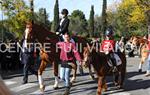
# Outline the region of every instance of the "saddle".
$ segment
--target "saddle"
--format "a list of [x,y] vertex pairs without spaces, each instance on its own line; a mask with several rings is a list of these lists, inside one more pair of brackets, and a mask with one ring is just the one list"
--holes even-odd
[[[117,53],[114,53],[114,57],[116,62],[116,66],[118,66],[122,64],[122,63],[121,59]],[[113,67],[113,64],[110,58],[109,57],[107,64],[111,67]]]

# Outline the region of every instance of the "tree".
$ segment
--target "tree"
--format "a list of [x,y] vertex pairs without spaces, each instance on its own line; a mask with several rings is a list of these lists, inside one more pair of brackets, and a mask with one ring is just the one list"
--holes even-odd
[[101,20],[102,22],[102,17],[97,15],[94,17],[94,31],[96,31],[96,35],[99,36],[103,35],[102,34],[102,33],[101,31],[100,33],[102,24]]
[[118,8],[120,13],[120,17],[122,14],[122,19],[123,17],[125,21],[126,19],[126,24],[128,31],[125,32],[131,32],[132,34],[136,34],[137,32],[141,32],[138,34],[144,35],[146,32],[146,17],[144,11],[145,13],[145,9],[140,7],[136,1],[137,0],[123,0],[121,4],[120,4]]
[[90,13],[89,26],[90,30],[89,33],[91,37],[94,36],[94,6],[92,4]]
[[22,35],[23,31],[24,31],[25,23],[31,16],[29,11],[29,7],[25,4],[24,0],[3,0],[2,6],[3,8],[4,13],[7,18],[4,23],[4,27],[6,27],[8,31],[14,32],[17,37]]
[[30,6],[31,18],[32,24],[34,21],[34,0],[29,0],[30,4]]
[[56,0],[56,2],[54,8],[54,16],[53,27],[53,31],[54,29],[54,32],[59,24],[59,7],[58,0]]
[[76,34],[78,34],[84,36],[88,35],[88,30],[87,29],[88,25],[87,21],[85,17],[85,15],[82,11],[78,10],[74,10],[69,18],[70,18],[70,23],[69,28],[70,32],[72,32]]
[[150,34],[150,9],[149,4],[150,6],[150,0],[136,0],[137,4],[142,8],[146,16],[148,29],[148,34]]
[[142,36],[146,34],[147,34],[147,25],[148,19],[150,16],[146,16],[146,12],[149,8],[148,3],[150,0],[122,0],[122,2],[121,2],[116,5],[116,4],[111,6],[117,6],[116,11],[112,10],[107,11],[107,18],[108,24],[112,25],[119,35],[129,36],[132,35],[137,35]]
[[107,17],[106,11],[107,9],[107,0],[103,0],[103,4],[102,13],[102,28],[101,29],[103,30],[100,30],[104,33],[106,31],[107,27],[107,19],[106,21]]
[[41,8],[40,7],[39,12],[34,13],[35,19],[36,17],[35,22],[44,26],[50,29],[51,31],[51,23],[48,19],[48,15],[45,8]]

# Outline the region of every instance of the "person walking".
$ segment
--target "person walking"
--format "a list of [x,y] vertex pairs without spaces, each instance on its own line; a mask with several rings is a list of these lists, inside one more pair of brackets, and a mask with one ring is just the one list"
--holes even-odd
[[23,73],[24,77],[23,75],[23,83],[21,84],[25,84],[28,83],[28,71],[32,72],[31,73],[36,75],[37,76],[38,75],[37,71],[34,70],[32,66],[33,66],[34,62],[34,55],[33,57],[34,53],[34,45],[33,44],[35,39],[34,38],[32,34],[32,23],[28,22],[26,26],[26,27],[22,40],[22,46],[23,50],[22,50],[20,55],[21,63],[24,64]]

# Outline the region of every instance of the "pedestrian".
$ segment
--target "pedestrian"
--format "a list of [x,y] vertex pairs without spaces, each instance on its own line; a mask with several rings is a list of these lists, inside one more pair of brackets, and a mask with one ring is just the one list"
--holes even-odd
[[33,68],[34,60],[34,45],[30,43],[34,43],[34,39],[35,40],[32,34],[32,23],[30,22],[28,22],[26,26],[26,27],[23,37],[22,42],[22,46],[23,50],[21,52],[21,60],[22,64],[24,64],[23,72],[24,72],[23,80],[23,84],[29,83],[28,82],[28,71],[32,72],[31,73],[36,75],[37,76],[38,75],[37,70],[36,72]]
[[70,91],[71,84],[70,83],[70,77],[72,66],[73,63],[74,65],[77,59],[80,63],[81,65],[81,58],[77,50],[76,49],[75,44],[70,41],[70,37],[68,33],[67,32],[64,36],[64,42],[58,42],[57,44],[61,50],[60,56],[61,64],[60,73],[60,77],[63,81],[64,80],[65,87],[65,91],[64,95],[68,95]]

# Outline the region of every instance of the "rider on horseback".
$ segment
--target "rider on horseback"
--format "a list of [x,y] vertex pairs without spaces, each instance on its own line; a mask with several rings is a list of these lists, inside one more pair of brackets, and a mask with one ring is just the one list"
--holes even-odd
[[64,41],[64,34],[69,32],[68,29],[70,20],[68,18],[68,13],[69,13],[67,9],[63,9],[61,12],[61,16],[60,17],[61,19],[58,26],[57,25],[56,34],[60,36],[60,41]]
[[115,46],[115,42],[113,38],[113,33],[112,29],[109,28],[106,32],[105,36],[106,36],[105,40],[102,41],[101,47],[101,51],[105,53],[108,57],[108,59],[109,57],[113,66],[113,72],[116,72],[117,68],[116,67],[116,59],[114,58]]

